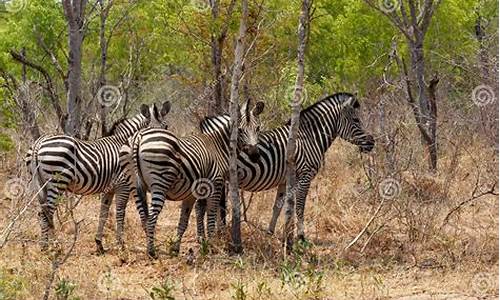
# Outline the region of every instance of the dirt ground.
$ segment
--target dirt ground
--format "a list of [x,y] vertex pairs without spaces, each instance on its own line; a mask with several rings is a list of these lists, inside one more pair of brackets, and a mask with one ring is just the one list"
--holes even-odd
[[[251,202],[242,226],[245,251],[240,257],[227,254],[227,233],[202,249],[195,240],[194,215],[181,246],[181,255],[172,258],[165,251],[174,235],[179,214],[179,203],[168,203],[160,216],[157,241],[161,251],[159,260],[149,260],[145,253],[145,238],[131,200],[127,212],[126,235],[127,251],[119,251],[115,244],[113,215],[106,229],[104,246],[109,249],[105,255],[97,255],[94,241],[99,205],[98,197],[84,197],[75,210],[75,219],[81,221],[75,246],[70,256],[58,270],[50,290],[50,299],[377,299],[425,300],[430,299],[498,299],[498,197],[486,196],[461,208],[443,225],[446,214],[469,196],[475,181],[474,175],[467,175],[469,168],[467,156],[461,157],[453,180],[445,172],[433,176],[432,183],[425,181],[427,177],[400,180],[401,185],[397,197],[384,205],[364,235],[349,250],[344,250],[373,216],[380,202],[376,188],[369,189],[358,154],[352,154],[350,146],[342,145],[330,152],[325,166],[312,185],[306,208],[306,233],[309,241],[285,261],[281,246],[282,218],[274,237],[263,232],[270,219],[274,191],[245,195],[246,204]],[[62,204],[56,224],[60,252],[41,253],[38,243],[39,229],[36,216],[36,200],[15,221],[16,217],[30,198],[26,194],[21,201],[5,197],[0,202],[0,233],[10,232],[8,241],[0,250],[0,299],[41,299],[51,275],[54,258],[61,259],[71,246],[75,232],[72,220]],[[432,202],[416,202],[418,190],[415,186],[422,187]],[[7,174],[3,189],[13,182],[9,171],[3,170]],[[413,203],[408,212],[402,211],[401,203]],[[445,187],[448,192],[446,197],[440,198]]]

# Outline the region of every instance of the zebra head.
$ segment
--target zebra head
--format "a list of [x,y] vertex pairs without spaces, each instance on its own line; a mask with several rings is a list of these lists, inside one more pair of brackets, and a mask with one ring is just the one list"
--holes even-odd
[[373,136],[365,132],[363,125],[358,115],[358,112],[360,105],[354,95],[346,93],[343,93],[344,100],[341,104],[339,120],[338,133],[341,138],[355,145],[359,146],[361,152],[366,153],[371,151],[375,144]]
[[238,122],[238,128],[239,132],[238,137],[238,148],[247,154],[252,161],[256,161],[259,157],[259,151],[257,146],[259,138],[261,123],[259,115],[261,114],[264,109],[264,102],[258,101],[252,109],[251,104],[249,98],[243,105],[240,110],[240,114]]

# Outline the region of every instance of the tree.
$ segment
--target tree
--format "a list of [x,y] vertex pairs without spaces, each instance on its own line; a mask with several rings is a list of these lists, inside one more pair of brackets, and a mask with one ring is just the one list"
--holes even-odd
[[232,207],[232,227],[231,231],[232,243],[232,250],[236,253],[241,253],[242,249],[240,221],[240,203],[238,191],[239,190],[239,186],[237,170],[237,162],[238,152],[237,148],[238,132],[238,128],[237,123],[238,119],[239,87],[239,83],[243,75],[243,64],[245,48],[245,37],[247,29],[248,9],[248,0],[242,0],[242,12],[238,36],[236,43],[235,54],[231,83],[230,100],[230,104],[231,126],[232,130],[230,138],[229,191],[231,199]]
[[297,66],[297,74],[296,78],[293,102],[291,103],[292,111],[289,136],[288,137],[286,153],[287,161],[286,203],[287,203],[285,218],[285,228],[284,232],[287,251],[291,251],[293,242],[295,201],[296,189],[296,158],[295,154],[297,137],[300,124],[300,117],[301,105],[303,97],[304,81],[304,67],[305,53],[307,41],[307,33],[309,29],[310,18],[309,11],[311,4],[310,0],[303,0],[302,7],[299,20],[298,37]]
[[84,35],[84,18],[87,0],[63,0],[63,10],[67,21],[69,53],[68,54],[68,81],[67,104],[67,120],[65,125],[64,132],[69,135],[78,136],[81,128],[81,106],[82,102],[81,89],[82,65],[82,46]]
[[386,16],[391,22],[403,35],[409,49],[410,55],[410,70],[405,65],[405,61],[401,59],[401,68],[406,78],[408,101],[413,111],[417,126],[421,136],[423,145],[426,147],[429,161],[429,168],[434,171],[437,169],[437,106],[435,94],[436,86],[439,80],[435,77],[428,86],[425,79],[426,71],[426,65],[424,49],[425,38],[429,28],[433,16],[440,4],[442,0],[399,0],[399,7],[384,7],[384,3],[379,5],[381,1],[365,0],[366,3]]

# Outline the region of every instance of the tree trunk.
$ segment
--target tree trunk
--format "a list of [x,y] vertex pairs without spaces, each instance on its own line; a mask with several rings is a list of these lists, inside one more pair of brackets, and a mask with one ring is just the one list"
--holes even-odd
[[[96,93],[98,93],[102,87],[106,85],[107,52],[108,46],[105,32],[106,34],[106,24],[110,7],[112,3],[108,3],[109,7],[104,5],[104,0],[99,1],[101,11],[100,14],[100,29],[99,33],[100,53],[100,60],[101,60],[99,76],[99,80],[97,88]],[[101,136],[107,136],[107,106],[100,102],[100,115],[101,127],[100,125]]]
[[303,0],[299,23],[298,36],[297,73],[293,102],[291,103],[292,111],[290,130],[287,145],[287,149],[286,153],[287,159],[287,170],[286,199],[285,228],[284,232],[287,252],[291,251],[293,243],[295,201],[296,187],[296,159],[295,155],[296,147],[296,142],[300,121],[300,114],[304,83],[304,62],[306,45],[307,33],[309,26],[309,14],[310,0]]
[[81,70],[82,46],[84,33],[83,32],[84,15],[87,2],[86,0],[64,0],[63,3],[64,12],[68,25],[68,41],[69,45],[68,64],[68,81],[67,108],[68,116],[64,130],[67,135],[78,136],[81,128],[81,106],[82,102],[81,95]]

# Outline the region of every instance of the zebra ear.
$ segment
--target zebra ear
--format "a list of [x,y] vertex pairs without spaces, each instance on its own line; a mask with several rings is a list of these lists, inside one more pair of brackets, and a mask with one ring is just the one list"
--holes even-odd
[[250,99],[246,100],[248,101],[245,101],[243,105],[240,109],[240,117],[242,116],[246,116],[248,115],[249,105]]
[[163,117],[165,117],[169,112],[171,108],[171,104],[170,101],[167,101],[163,103],[162,108],[160,112],[160,115]]
[[349,107],[353,108],[357,108],[359,107],[359,103],[358,102],[354,96],[350,96],[343,104],[342,107],[343,109]]
[[263,101],[258,101],[256,104],[254,109],[253,110],[253,115],[256,116],[260,115],[263,112],[265,105]]
[[149,106],[145,104],[142,104],[140,108],[140,111],[142,115],[149,119],[151,116],[149,108]]

